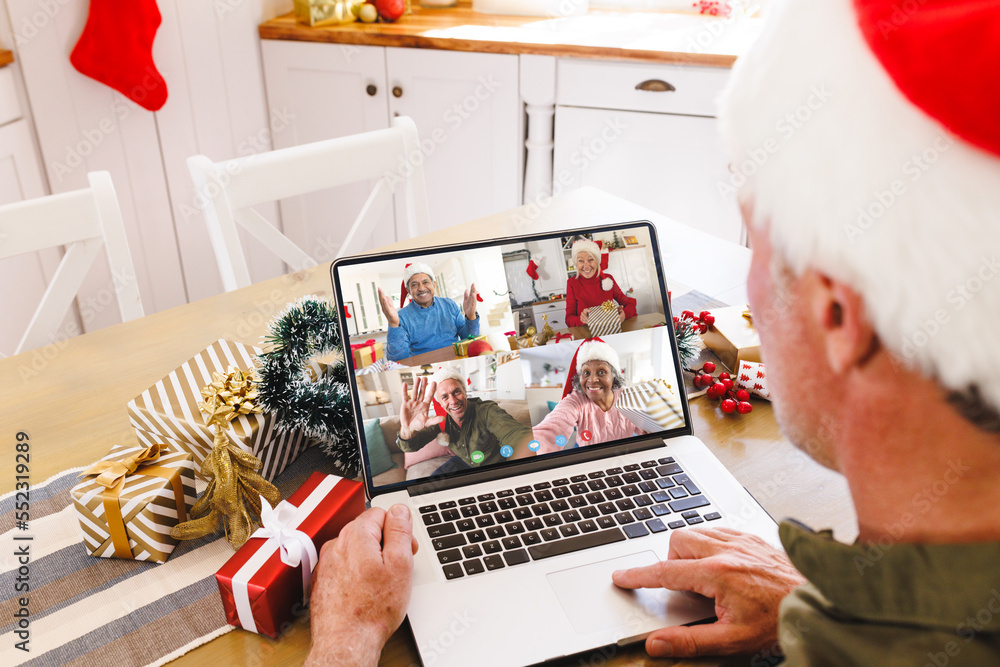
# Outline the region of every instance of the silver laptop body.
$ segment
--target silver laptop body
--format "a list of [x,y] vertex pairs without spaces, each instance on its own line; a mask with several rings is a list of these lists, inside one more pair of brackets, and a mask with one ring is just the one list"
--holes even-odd
[[[381,277],[386,285],[397,265],[396,290],[403,265],[411,261],[446,262],[499,248],[511,297],[525,296],[521,259],[514,256],[523,246],[539,258],[542,248],[551,248],[549,270],[556,270],[556,238],[563,248],[575,237],[627,237],[645,247],[650,279],[653,307],[634,286],[632,295],[663,316],[663,326],[605,337],[614,348],[619,335],[622,349],[642,348],[639,333],[653,341],[652,365],[640,350],[631,357],[634,374],[666,380],[678,394],[678,425],[662,431],[516,460],[392,484],[376,485],[363,428],[371,406],[364,407],[359,387],[368,382],[348,358],[367,496],[371,505],[387,509],[398,502],[410,506],[419,550],[415,557],[413,591],[407,615],[423,662],[426,666],[525,665],[638,641],[657,628],[706,620],[715,616],[712,601],[690,593],[659,590],[624,591],[611,584],[612,571],[667,560],[672,533],[696,525],[725,526],[756,534],[778,547],[777,525],[698,438],[694,437],[678,359],[655,229],[650,222],[639,221],[567,231],[338,260],[331,269],[336,297],[341,305],[350,302],[360,275]],[[545,389],[529,385],[538,359],[581,342],[565,340],[539,348],[519,349],[529,413],[542,409],[530,396]],[[346,342],[353,329],[342,315],[340,329]],[[582,445],[581,434],[574,431],[569,441]],[[386,373],[410,373],[406,366]],[[508,394],[517,396],[518,387],[508,387]]]

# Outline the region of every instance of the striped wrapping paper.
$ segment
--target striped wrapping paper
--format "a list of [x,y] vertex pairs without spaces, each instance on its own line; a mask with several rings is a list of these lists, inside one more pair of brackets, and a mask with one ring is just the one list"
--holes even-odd
[[621,321],[616,301],[611,300],[603,302],[600,306],[590,307],[588,315],[588,327],[591,337],[602,337],[621,332]]
[[679,396],[669,383],[660,378],[623,388],[620,392],[616,406],[633,424],[647,432],[655,432],[684,426],[683,411]]
[[[7,640],[0,643],[0,665],[104,667],[110,664],[136,667],[161,665],[235,628],[228,623],[214,574],[235,554],[222,533],[179,543],[167,561],[161,564],[112,558],[92,558],[81,545],[80,527],[70,492],[83,468],[76,468],[45,481],[31,484],[31,521],[26,531],[15,528],[16,498],[13,492],[0,497],[0,634]],[[284,498],[301,486],[313,471],[340,473],[319,447],[308,449],[274,481]],[[18,597],[29,597],[30,627],[30,653],[15,649],[16,612],[19,608]],[[30,591],[18,592],[18,547],[29,549]],[[302,609],[285,634],[309,631],[309,613]],[[266,662],[266,655],[234,657],[228,662]],[[202,493],[205,483],[196,479],[197,490]]]
[[[128,414],[140,443],[146,446],[161,442],[193,454],[196,472],[213,447],[213,432],[206,426],[198,405],[202,400],[200,389],[213,381],[212,371],[224,373],[230,365],[245,370],[255,367],[255,358],[262,350],[240,343],[220,339],[187,361],[129,403]],[[270,482],[312,443],[299,431],[277,431],[275,418],[268,414],[241,415],[231,422],[227,434],[242,449],[260,458],[263,463],[262,476]]]
[[[150,465],[174,470],[180,478],[184,496],[183,501],[185,518],[196,500],[194,469],[191,455],[182,451],[168,451],[146,464],[140,464],[136,471],[126,477],[118,496],[118,501],[133,560],[161,563],[167,560],[178,541],[170,536],[170,531],[179,521],[174,490],[170,481],[162,477],[144,474],[142,470]],[[71,490],[86,548],[90,555],[105,558],[116,557],[111,535],[103,497],[105,487],[97,483],[97,475],[89,476]],[[118,445],[102,461],[122,461],[142,451],[142,446]]]

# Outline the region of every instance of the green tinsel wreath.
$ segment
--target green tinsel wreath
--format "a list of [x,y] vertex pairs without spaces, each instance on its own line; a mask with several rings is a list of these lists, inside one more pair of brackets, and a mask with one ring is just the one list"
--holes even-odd
[[[315,296],[306,296],[288,304],[269,324],[264,340],[272,349],[260,356],[259,402],[266,412],[275,412],[277,420],[277,428],[282,431],[298,429],[320,442],[322,448],[348,476],[356,476],[360,469],[360,454],[354,433],[350,391],[347,381],[342,342],[337,324],[337,310],[329,300]],[[336,362],[330,364],[322,376],[313,381],[308,366],[310,359],[338,352]]]

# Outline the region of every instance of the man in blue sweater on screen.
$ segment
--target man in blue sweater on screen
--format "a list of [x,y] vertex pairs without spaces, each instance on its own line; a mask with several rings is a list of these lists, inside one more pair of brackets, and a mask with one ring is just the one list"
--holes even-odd
[[[464,293],[462,309],[450,298],[435,298],[436,290],[432,268],[423,263],[415,262],[405,266],[403,277],[403,289],[399,309],[394,307],[390,298],[379,288],[379,294],[382,310],[389,324],[387,339],[388,359],[396,361],[434,350],[450,346],[459,340],[479,335],[480,322],[476,309],[477,295],[474,282]],[[408,305],[403,306],[407,295],[411,299]]]

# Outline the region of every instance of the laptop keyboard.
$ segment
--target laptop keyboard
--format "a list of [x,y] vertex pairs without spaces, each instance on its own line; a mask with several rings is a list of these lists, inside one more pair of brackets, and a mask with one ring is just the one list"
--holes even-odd
[[582,550],[720,519],[722,514],[711,509],[710,502],[671,456],[634,464],[489,493],[419,507],[420,514],[446,578],[450,580]]

